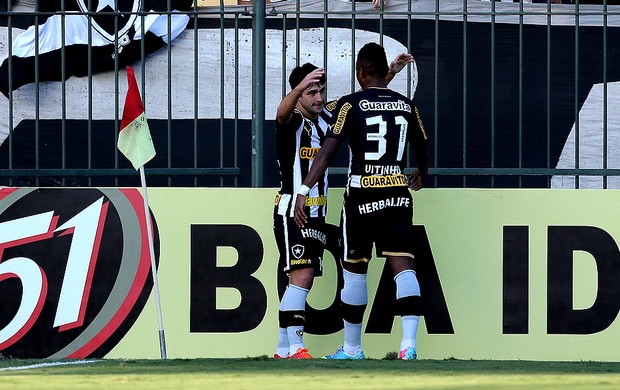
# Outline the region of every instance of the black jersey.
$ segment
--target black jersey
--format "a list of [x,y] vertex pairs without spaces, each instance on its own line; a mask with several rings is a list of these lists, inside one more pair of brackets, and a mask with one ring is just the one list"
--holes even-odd
[[[276,203],[280,215],[294,216],[294,203],[295,197],[310,169],[315,156],[323,142],[331,117],[331,111],[335,106],[335,102],[327,104],[317,119],[306,118],[299,110],[295,109],[291,121],[285,125],[279,125],[276,121],[276,144],[281,186]],[[309,207],[309,217],[326,216],[328,181],[326,171],[309,193],[306,202]]]
[[427,137],[419,113],[412,100],[387,88],[368,88],[368,89],[348,95],[339,99],[327,135],[342,141],[348,136],[350,155],[349,178],[348,187],[358,188],[408,186],[404,173],[405,163],[405,154],[407,143],[411,144],[414,149],[416,161],[423,163],[418,168],[426,175],[428,156],[426,143]]

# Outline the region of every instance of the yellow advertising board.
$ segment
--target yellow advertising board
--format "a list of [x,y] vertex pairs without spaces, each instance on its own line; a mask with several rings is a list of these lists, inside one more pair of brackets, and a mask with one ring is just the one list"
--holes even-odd
[[[618,361],[620,287],[620,210],[617,190],[515,190],[425,189],[414,194],[414,229],[416,271],[421,285],[423,314],[418,335],[418,352],[420,359],[489,359]],[[0,355],[21,358],[160,358],[159,328],[142,197],[137,189],[2,188],[0,192]],[[273,355],[276,346],[279,303],[276,284],[278,255],[272,229],[272,213],[276,189],[149,188],[165,341],[168,358],[217,358]],[[316,280],[308,298],[305,341],[314,357],[332,353],[344,342],[337,298],[342,281],[337,241],[342,190],[331,190],[324,276]],[[400,347],[401,321],[394,313],[395,286],[383,259],[371,260],[368,281],[369,303],[364,317],[363,342],[366,357],[381,358]]]
[[[414,194],[415,208],[414,218],[421,246],[429,246],[420,261],[433,262],[438,276],[429,282],[435,286],[430,296],[423,297],[429,314],[422,319],[418,336],[418,351],[421,359],[445,359],[601,360],[618,361],[616,341],[620,338],[620,327],[616,318],[620,304],[620,254],[616,242],[620,237],[620,210],[617,191],[575,190],[500,190],[426,189]],[[242,357],[274,354],[277,336],[278,299],[276,288],[277,251],[272,231],[273,189],[157,189],[149,190],[150,205],[158,225],[161,246],[159,280],[168,356],[174,358],[219,357]],[[369,304],[366,311],[363,344],[367,357],[380,358],[398,349],[400,338],[400,318],[382,314],[383,304],[375,299],[381,283],[384,259],[372,259],[369,275]],[[106,357],[113,358],[158,358],[159,354],[156,309],[152,297],[131,329]],[[327,252],[325,276],[317,280],[309,296],[309,303],[326,322],[330,332],[339,322],[330,309],[337,298],[337,269],[334,256]],[[306,342],[315,357],[334,352],[342,343],[342,330],[326,334],[306,334]],[[332,190],[328,222],[337,226],[342,190]],[[366,325],[372,315],[374,326]]]

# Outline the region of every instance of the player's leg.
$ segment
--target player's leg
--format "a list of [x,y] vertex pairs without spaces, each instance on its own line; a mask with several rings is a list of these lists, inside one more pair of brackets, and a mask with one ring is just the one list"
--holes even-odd
[[285,251],[286,264],[285,271],[289,273],[289,283],[280,303],[279,314],[279,320],[280,328],[285,328],[287,333],[289,349],[288,355],[292,358],[301,359],[312,358],[305,346],[303,339],[304,333],[306,300],[313,283],[314,277],[321,276],[322,272],[322,258],[325,242],[324,235],[325,223],[323,218],[310,218],[307,225],[304,229],[299,229],[290,216],[282,219],[285,234],[283,239]]
[[[287,238],[287,234],[284,229],[286,224],[284,220],[284,216],[278,214],[276,206],[273,217],[274,234],[277,247],[279,252],[279,256],[276,273],[278,296],[280,302],[281,302],[289,283],[289,276],[287,270],[287,256],[288,250],[286,246]],[[289,342],[286,327],[278,326],[278,340],[274,358],[289,358]]]
[[290,282],[283,297],[280,305],[279,314],[280,328],[285,328],[287,333],[289,348],[289,356],[296,358],[311,358],[307,351],[303,340],[305,319],[305,308],[307,297],[313,282],[314,272],[314,268],[303,268],[290,271]]
[[343,349],[346,354],[355,358],[364,358],[362,343],[362,325],[364,313],[368,303],[367,282],[367,263],[354,263],[344,262],[343,269],[344,285],[341,294],[343,325],[344,323],[344,340]]
[[420,309],[420,288],[416,274],[413,269],[412,258],[404,256],[388,256],[387,258],[393,272],[396,285],[396,290],[397,312],[401,317],[403,332],[400,347],[399,359],[415,360],[417,356],[416,345],[416,337],[419,323]]
[[[380,232],[377,243],[377,252],[386,257],[393,273],[396,286],[396,294],[397,312],[401,317],[403,333],[400,346],[399,358],[412,360],[417,358],[416,338],[419,321],[421,301],[419,283],[413,265],[414,244],[412,238],[412,220],[413,216],[412,201],[403,203],[404,207],[395,207],[386,210],[385,227]],[[406,190],[400,197],[412,197]]]
[[341,303],[341,311],[344,327],[344,342],[342,347],[332,355],[325,357],[329,359],[365,359],[362,346],[362,322],[368,299],[366,275],[367,277],[368,262],[371,256],[372,246],[372,241],[365,239],[363,225],[356,220],[352,221],[347,218],[347,204],[345,203],[342,214],[341,225],[343,236],[343,268],[344,286],[340,293]]
[[[277,359],[282,358],[289,358],[289,353],[290,347],[287,329],[281,325],[279,320],[278,335],[278,339],[277,344],[276,351],[273,357]],[[287,285],[284,292],[285,292],[288,287]],[[277,271],[282,272],[280,269]],[[281,297],[280,299],[280,305],[281,303]]]

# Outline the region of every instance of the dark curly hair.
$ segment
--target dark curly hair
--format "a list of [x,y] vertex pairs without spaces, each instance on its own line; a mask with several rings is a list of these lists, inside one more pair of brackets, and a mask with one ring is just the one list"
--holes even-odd
[[389,68],[385,51],[383,47],[376,43],[372,42],[366,44],[359,50],[357,59],[356,66],[365,69],[369,74],[384,78],[388,75]]
[[[306,76],[316,69],[319,68],[313,64],[309,63],[306,63],[302,65],[295,67],[291,72],[289,79],[289,83],[292,89],[296,88]],[[326,78],[324,74],[319,81],[319,83],[325,83]]]

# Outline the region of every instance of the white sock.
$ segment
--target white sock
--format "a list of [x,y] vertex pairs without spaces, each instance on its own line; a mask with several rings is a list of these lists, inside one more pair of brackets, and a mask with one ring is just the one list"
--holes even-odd
[[282,357],[287,357],[289,354],[289,342],[287,329],[279,327],[278,330],[279,330],[278,335],[278,343],[277,345],[276,354]]
[[362,351],[361,338],[362,328],[362,324],[356,324],[350,323],[343,319],[344,325],[344,343],[343,348],[345,352],[349,355],[353,356]]
[[419,322],[419,316],[402,316],[401,319],[402,323],[403,335],[400,346],[401,351],[409,347],[416,348],[416,336],[418,328]]
[[[394,277],[396,284],[396,298],[398,299],[411,296],[420,296],[420,287],[414,270],[406,270],[401,272]],[[402,336],[400,347],[401,351],[408,347],[412,347],[416,348],[416,338],[419,322],[419,316],[411,315],[401,317],[403,335]]]
[[294,311],[305,310],[305,306],[306,300],[309,290],[300,287],[292,284],[289,284],[282,298],[279,309],[283,311]]
[[[341,299],[343,303],[356,306],[366,305],[368,301],[367,284],[367,274],[358,274],[343,270],[344,286],[341,292]],[[343,319],[344,327],[344,341],[343,348],[346,353],[353,356],[362,350],[361,336],[362,330],[362,323],[350,323]]]
[[299,348],[303,348],[305,347],[303,339],[304,327],[302,326],[292,326],[287,328],[288,337],[290,345],[289,350],[290,355],[295,354]]
[[[310,290],[291,284],[290,283],[282,299],[280,306],[280,310],[287,311],[301,311],[305,310],[306,298]],[[304,348],[305,346],[303,341],[304,327],[302,326],[292,326],[286,328],[288,339],[290,356],[292,355],[300,348]]]

